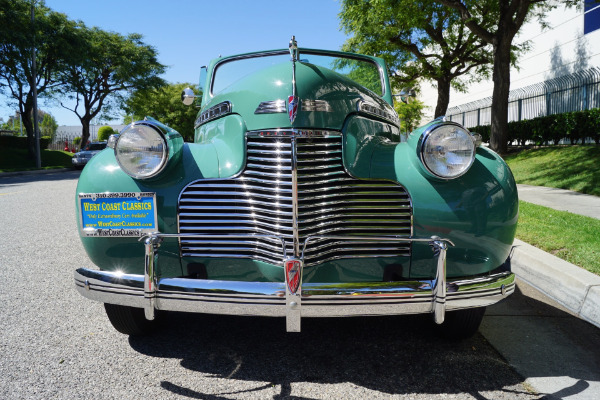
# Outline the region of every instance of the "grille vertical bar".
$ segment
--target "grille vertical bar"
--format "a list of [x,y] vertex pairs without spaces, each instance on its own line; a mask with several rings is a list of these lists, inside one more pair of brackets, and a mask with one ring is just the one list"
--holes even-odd
[[[270,234],[283,236],[286,240],[288,254],[295,254],[294,237],[302,243],[308,235],[410,236],[412,211],[409,195],[402,186],[385,180],[360,180],[352,177],[344,169],[342,159],[342,136],[336,133],[305,137],[301,135],[293,137],[287,136],[263,136],[252,134],[247,135],[247,164],[243,172],[237,177],[226,179],[200,180],[189,185],[181,192],[179,207],[179,233],[202,234]],[[282,264],[281,248],[277,240],[268,238],[220,239],[206,240],[182,237],[181,252],[184,257],[229,257],[257,259],[275,264]],[[410,245],[396,242],[342,242],[338,240],[318,240],[308,247],[305,256],[305,265],[309,266],[340,258],[410,256]],[[294,224],[295,210],[297,206],[297,224]]]

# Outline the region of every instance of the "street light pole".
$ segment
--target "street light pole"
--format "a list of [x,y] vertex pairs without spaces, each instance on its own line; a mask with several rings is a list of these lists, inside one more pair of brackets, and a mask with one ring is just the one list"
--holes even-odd
[[35,38],[35,18],[34,20],[35,12],[34,13],[35,5],[35,0],[32,0],[31,7],[31,20],[33,40],[32,51],[32,80],[31,85],[33,92],[33,114],[34,132],[36,152],[36,166],[38,169],[41,168],[41,162],[40,141],[39,134],[37,116],[38,118],[37,101],[37,80],[36,61]]

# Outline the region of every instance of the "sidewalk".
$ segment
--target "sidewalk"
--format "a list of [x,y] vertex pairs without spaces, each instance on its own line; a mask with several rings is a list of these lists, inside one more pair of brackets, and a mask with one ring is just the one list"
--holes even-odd
[[[559,303],[579,317],[600,328],[600,277],[570,263],[515,238],[512,262],[513,271],[518,277]],[[548,207],[594,218],[600,219],[600,197],[581,194],[567,190],[525,185],[517,185],[520,200]]]
[[528,202],[539,205],[590,217],[600,219],[600,197],[578,193],[569,190],[518,184],[518,189],[519,199]]

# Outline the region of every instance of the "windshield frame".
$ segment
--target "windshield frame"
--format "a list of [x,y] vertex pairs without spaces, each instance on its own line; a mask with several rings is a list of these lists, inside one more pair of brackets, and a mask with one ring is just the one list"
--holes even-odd
[[[385,65],[383,64],[383,60],[377,58],[359,54],[336,51],[313,49],[309,49],[299,48],[300,57],[302,54],[328,56],[351,59],[368,62],[374,65],[379,73],[381,89],[381,94],[377,93],[375,94],[381,97],[389,103],[392,102],[386,97],[390,97],[388,93],[389,84],[387,80]],[[255,52],[242,54],[218,59],[212,63],[209,86],[207,93],[211,98],[218,94],[213,92],[215,74],[219,66],[226,63],[247,59],[289,54],[289,50],[285,49],[278,50]],[[207,100],[204,98],[203,103]]]

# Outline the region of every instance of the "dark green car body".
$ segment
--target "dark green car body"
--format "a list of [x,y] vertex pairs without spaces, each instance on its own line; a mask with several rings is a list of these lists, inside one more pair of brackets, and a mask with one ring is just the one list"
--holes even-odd
[[[514,275],[510,274],[508,261],[516,228],[518,211],[517,190],[511,171],[499,156],[484,146],[477,146],[474,161],[466,173],[453,179],[440,178],[429,172],[420,157],[422,137],[445,121],[438,119],[408,134],[402,133],[394,109],[386,67],[381,58],[301,48],[298,62],[292,62],[287,49],[215,59],[207,68],[196,126],[194,143],[184,143],[179,134],[161,125],[170,152],[164,170],[150,179],[136,179],[125,173],[116,160],[114,149],[107,149],[89,161],[80,178],[76,194],[142,192],[156,194],[157,231],[164,235],[154,254],[159,260],[153,280],[159,285],[166,278],[226,282],[286,283],[285,258],[276,238],[251,238],[263,244],[248,245],[242,235],[279,235],[285,243],[286,256],[303,260],[301,285],[383,287],[390,282],[428,282],[433,286],[438,266],[432,244],[426,240],[400,243],[334,238],[355,236],[402,238],[442,238],[450,244],[445,252],[445,287],[452,293],[452,280],[486,279],[500,272],[501,280],[494,279],[495,301],[514,290]],[[97,237],[81,235],[84,248],[99,271],[143,277],[149,249],[136,237]],[[272,157],[279,157],[279,141],[288,134],[290,156],[302,158],[324,153],[323,159],[343,163],[343,167],[329,167],[317,159],[305,158],[311,170],[289,179],[293,188],[279,192],[265,190],[265,179],[275,186],[279,180]],[[349,75],[310,61],[328,57],[370,63],[379,74],[381,87],[367,88]],[[218,86],[219,68],[231,67],[235,74],[235,61],[269,58],[268,66],[244,69],[239,78]],[[77,271],[76,282],[83,295],[90,292],[92,278],[115,284],[115,278],[101,278]],[[290,192],[290,214],[279,204],[278,196]],[[233,235],[231,240],[201,240],[201,235]],[[293,92],[300,102],[292,119],[289,100]],[[307,178],[317,181],[307,195],[301,193]],[[303,245],[313,259],[304,261]],[[391,314],[404,314],[401,303]],[[243,189],[247,183],[250,188],[245,199]],[[191,311],[216,312],[199,307]],[[305,243],[308,236],[315,236],[313,243]],[[79,216],[81,204],[78,197],[76,206]],[[113,303],[136,306],[120,300]],[[94,299],[110,303],[108,297]],[[199,237],[183,238],[185,233]],[[488,304],[474,302],[473,307]]]

